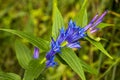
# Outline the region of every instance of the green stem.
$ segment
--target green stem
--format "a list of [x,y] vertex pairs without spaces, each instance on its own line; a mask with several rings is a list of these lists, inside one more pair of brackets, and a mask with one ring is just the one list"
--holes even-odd
[[117,67],[117,66],[116,64],[113,68],[112,79],[110,80],[115,80],[115,74]]
[[107,74],[112,68],[114,66],[120,61],[120,58],[118,59],[107,69],[104,73],[105,74],[103,74],[96,80],[99,80]]

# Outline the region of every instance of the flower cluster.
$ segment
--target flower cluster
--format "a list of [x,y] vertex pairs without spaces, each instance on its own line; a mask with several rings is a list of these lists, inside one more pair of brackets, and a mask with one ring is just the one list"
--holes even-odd
[[66,30],[63,28],[61,28],[60,33],[57,39],[56,38],[56,42],[52,37],[51,40],[51,49],[49,51],[46,55],[46,61],[47,59],[46,63],[46,67],[53,67],[57,64],[54,60],[56,52],[57,53],[61,53],[61,48],[65,46],[69,47],[70,48],[79,48],[77,49],[81,48],[80,44],[79,39],[84,38],[86,36],[86,32],[89,28],[90,33],[93,33],[97,31],[98,30],[100,29],[96,28],[97,25],[102,22],[103,17],[106,15],[107,11],[105,11],[100,17],[98,14],[92,19],[88,25],[83,28],[80,27],[75,24],[76,23],[71,20],[69,21],[68,28]]

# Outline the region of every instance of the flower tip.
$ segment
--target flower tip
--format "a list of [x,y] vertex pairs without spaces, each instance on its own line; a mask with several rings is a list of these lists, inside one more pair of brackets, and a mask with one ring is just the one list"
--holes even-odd
[[34,50],[33,57],[34,59],[38,59],[39,57],[39,48],[35,47],[34,46]]
[[54,38],[52,36],[51,38],[52,42],[55,42]]
[[72,25],[72,24],[73,23],[71,19],[68,24],[69,26]]
[[108,12],[108,10],[105,10],[106,15]]
[[105,10],[103,14],[101,16],[103,15],[104,17],[108,12],[108,10]]
[[106,9],[105,12],[108,12],[110,10]]
[[63,26],[60,30],[60,33],[64,33],[64,28]]
[[73,22],[71,18],[69,22],[72,23]]

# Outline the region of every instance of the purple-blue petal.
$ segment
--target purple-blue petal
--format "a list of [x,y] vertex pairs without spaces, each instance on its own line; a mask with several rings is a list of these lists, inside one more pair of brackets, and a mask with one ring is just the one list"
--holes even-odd
[[66,31],[66,35],[72,35],[74,32],[74,28],[76,28],[76,25],[71,19],[68,25],[68,27]]
[[61,28],[60,33],[60,34],[57,39],[56,41],[57,41],[59,45],[64,41],[66,37],[65,33],[64,28]]
[[98,17],[98,15],[99,17],[98,12],[93,18],[90,23],[94,23],[95,21]]
[[48,60],[57,53],[51,49],[48,53],[47,51],[46,58]]
[[101,21],[108,12],[107,10],[103,13],[102,14],[96,21],[97,23],[100,19]]
[[70,48],[81,48],[80,43],[78,42],[74,42],[76,43],[70,43],[66,45]]
[[84,29],[85,31],[89,29],[90,29],[91,33],[93,33],[98,30],[96,27],[96,26],[102,22],[102,20],[107,13],[109,11],[105,11],[99,18],[98,15],[98,14],[94,17],[88,25],[84,27]]
[[48,61],[47,59],[46,65],[47,69],[49,67],[53,67],[58,64],[54,61],[55,56],[52,56]]
[[86,35],[85,36],[85,32],[84,28],[83,28],[78,31],[80,32],[78,32],[73,36],[71,36],[71,42],[74,42],[79,40],[80,39],[85,37]]
[[39,48],[35,47],[34,48],[33,58],[35,58],[35,59],[39,58]]
[[102,22],[102,20],[98,20],[100,21],[95,22],[91,28],[92,29],[96,28],[96,26]]
[[84,28],[85,31],[89,29],[93,24],[93,22],[91,22],[86,26]]
[[99,28],[94,28],[96,29],[92,29],[90,32],[91,34],[99,30]]

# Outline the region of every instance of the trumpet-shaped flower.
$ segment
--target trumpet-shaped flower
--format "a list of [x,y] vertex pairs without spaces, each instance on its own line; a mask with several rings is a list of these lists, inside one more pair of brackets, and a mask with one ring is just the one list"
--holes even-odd
[[109,11],[105,11],[99,18],[98,14],[94,17],[88,25],[84,27],[84,29],[85,31],[89,29],[90,29],[90,32],[93,33],[99,30],[100,29],[96,28],[97,25],[102,22],[102,21],[104,17],[107,13]]

